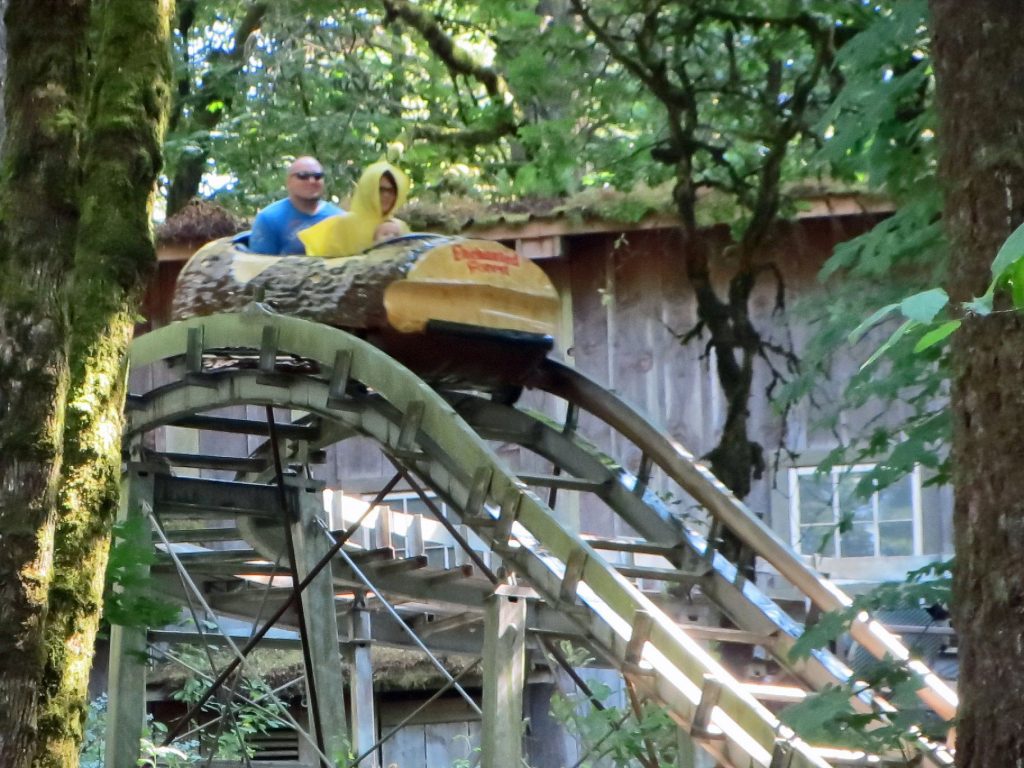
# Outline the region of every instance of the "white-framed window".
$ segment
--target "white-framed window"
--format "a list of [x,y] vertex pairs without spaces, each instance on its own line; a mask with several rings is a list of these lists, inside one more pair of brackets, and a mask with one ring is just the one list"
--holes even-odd
[[842,558],[917,555],[922,554],[921,503],[921,478],[919,469],[889,486],[866,497],[855,494],[854,490],[863,477],[873,469],[872,465],[835,466],[830,473],[824,474],[811,467],[797,467],[789,469],[789,480],[792,544],[800,554]]
[[[416,492],[410,491],[399,491],[386,495],[382,503],[390,507],[395,511],[407,514],[419,514],[430,515],[428,506]],[[448,511],[447,505],[430,490],[425,490],[424,494],[443,513],[447,515]],[[373,493],[365,496],[366,501],[372,501]]]

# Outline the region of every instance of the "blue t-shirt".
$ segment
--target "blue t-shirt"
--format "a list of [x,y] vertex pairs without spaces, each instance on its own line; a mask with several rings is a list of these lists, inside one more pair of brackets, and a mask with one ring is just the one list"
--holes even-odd
[[254,221],[249,241],[249,249],[255,253],[275,255],[295,255],[304,253],[304,246],[297,236],[299,231],[330,217],[345,212],[340,208],[330,203],[321,201],[315,213],[307,214],[297,209],[287,197],[274,203],[259,211]]

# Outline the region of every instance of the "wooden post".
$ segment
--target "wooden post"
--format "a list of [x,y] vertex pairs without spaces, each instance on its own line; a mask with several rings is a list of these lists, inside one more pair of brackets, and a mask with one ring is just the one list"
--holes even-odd
[[501,585],[487,601],[484,640],[483,721],[481,768],[519,768],[522,764],[523,692],[525,681],[527,605],[525,594],[513,587]]
[[[146,627],[113,625],[111,629],[109,652],[108,703],[108,721],[105,746],[105,764],[112,766],[136,766],[140,756],[140,743],[146,720],[145,702],[146,688]],[[118,522],[129,523],[128,534],[131,545],[144,549],[152,547],[151,527],[146,513],[153,508],[154,486],[154,468],[148,465],[131,463],[122,477],[118,517]],[[149,565],[139,563],[133,567],[132,578],[145,579],[149,573]]]
[[[343,762],[348,752],[347,726],[344,702],[344,683],[339,645],[332,574],[329,567],[322,570],[301,594],[313,669],[305,672],[314,676],[320,720],[322,726],[325,752],[332,760]],[[314,481],[286,478],[286,486],[297,494],[298,520],[291,526],[297,562],[296,566],[300,580],[304,578],[330,547],[330,542],[316,521],[328,522],[323,503],[323,484]]]
[[[373,685],[373,674],[370,639],[370,612],[356,606],[352,611],[352,641],[345,646],[349,670],[349,685],[351,708],[351,728],[354,754],[360,755],[374,744],[376,739],[375,705]],[[377,768],[379,764],[377,751],[362,759],[360,764],[361,768]]]

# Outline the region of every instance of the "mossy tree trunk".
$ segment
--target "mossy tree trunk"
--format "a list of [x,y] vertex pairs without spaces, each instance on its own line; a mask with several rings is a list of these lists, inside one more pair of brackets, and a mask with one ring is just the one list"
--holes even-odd
[[[956,763],[963,768],[987,768],[1024,764],[1024,475],[1019,451],[1024,432],[1024,321],[1017,312],[998,312],[985,318],[968,317],[953,338],[954,387],[953,398],[954,533],[957,557],[953,596],[954,618],[960,649],[959,710]],[[932,0],[934,56],[942,154],[940,169],[945,185],[945,222],[951,243],[949,287],[952,298],[963,301],[983,293],[990,278],[990,266],[1002,242],[1024,218],[1024,53],[1019,40],[1020,6],[1006,0]]]
[[80,224],[69,291],[70,339],[70,384],[65,417],[64,456],[46,641],[47,653],[36,767],[63,768],[76,764],[86,709],[88,675],[99,618],[111,523],[116,512],[121,458],[121,423],[125,392],[122,360],[133,332],[138,298],[155,262],[151,225],[151,205],[161,161],[161,148],[171,91],[170,35],[171,0],[108,0],[97,7],[98,52],[83,148]]
[[[9,59],[4,108],[7,120],[0,194],[0,659],[0,766],[77,766],[88,673],[99,614],[108,539],[120,460],[120,416],[124,392],[121,358],[133,331],[135,302],[154,259],[150,225],[150,202],[158,169],[169,87],[169,0],[10,0],[5,16]],[[91,64],[87,62],[87,40],[93,43]]]
[[5,16],[9,63],[3,101],[7,122],[0,187],[0,661],[0,764],[7,768],[27,768],[35,751],[39,685],[45,656],[43,638],[52,565],[52,547],[62,452],[64,411],[68,380],[68,321],[64,289],[76,238],[79,119],[85,79],[88,3],[83,0],[10,0]]

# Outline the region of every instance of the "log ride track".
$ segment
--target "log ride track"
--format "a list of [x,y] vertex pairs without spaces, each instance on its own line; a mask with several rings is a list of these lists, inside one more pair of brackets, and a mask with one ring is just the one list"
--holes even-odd
[[[451,691],[482,715],[482,764],[487,768],[521,763],[521,737],[508,723],[520,723],[525,669],[540,659],[572,669],[557,648],[566,639],[620,674],[632,696],[657,702],[686,733],[722,766],[774,768],[895,762],[897,755],[870,756],[803,742],[777,719],[785,702],[851,679],[852,671],[827,650],[794,660],[789,652],[804,629],[717,549],[718,531],[726,527],[819,612],[846,608],[851,599],[814,571],[673,439],[600,384],[545,356],[546,348],[523,335],[529,354],[509,353],[516,371],[474,378],[478,364],[447,370],[406,355],[416,373],[362,332],[280,314],[255,302],[244,308],[190,317],[138,338],[129,351],[133,385],[126,408],[122,520],[143,520],[136,544],[157,549],[153,565],[140,565],[167,598],[201,616],[235,616],[269,631],[274,626],[294,629],[303,651],[311,727],[297,730],[325,766],[346,752],[368,766],[377,757],[381,735],[374,721],[369,644],[408,646],[431,660]],[[430,522],[454,554],[436,563],[425,552],[420,518],[406,530],[401,550],[366,533],[365,517],[332,530],[322,488],[309,469],[325,451],[356,436],[374,442],[395,472],[374,503],[397,485],[421,494]],[[115,627],[111,635],[109,765],[134,765],[144,714],[144,654],[174,636],[157,628]],[[946,721],[955,717],[956,695],[878,623],[865,614],[851,628],[851,637],[878,658],[901,660],[920,681],[920,705]],[[708,640],[758,646],[784,671],[787,685],[774,692],[723,666],[708,649]],[[227,457],[158,449],[157,431],[165,427],[250,436],[256,446],[248,455]],[[592,494],[609,510],[629,537],[586,537],[555,511],[559,497]],[[208,674],[205,697],[241,701],[229,682],[263,635],[235,639],[199,624],[190,640],[230,646],[234,662]],[[698,595],[732,623],[729,629],[681,624],[670,603],[637,585],[659,583],[661,595]],[[484,689],[478,702],[436,658],[451,649],[479,656]],[[682,490],[711,524],[701,533],[654,489],[663,480]],[[643,457],[635,473],[594,447],[587,432],[615,433],[616,443]],[[549,470],[542,474],[514,468],[497,454],[497,445],[513,445]],[[920,737],[915,745],[921,766],[952,765],[945,746]],[[854,701],[856,708],[884,719],[898,710],[867,688]],[[514,404],[520,388],[544,394],[557,419]],[[196,726],[198,705],[167,734],[172,741]],[[517,338],[484,338],[491,354]],[[248,418],[223,415],[246,405]],[[339,647],[345,650],[349,681],[345,680]]]

